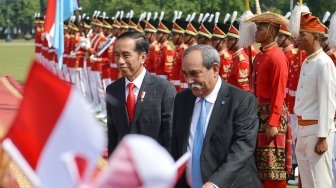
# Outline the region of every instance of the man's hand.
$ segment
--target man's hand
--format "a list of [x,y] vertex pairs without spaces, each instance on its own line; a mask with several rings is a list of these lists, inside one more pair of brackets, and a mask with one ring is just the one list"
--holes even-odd
[[265,132],[267,139],[271,141],[275,139],[274,138],[278,133],[278,128],[273,126],[267,125],[265,127]]
[[210,182],[206,182],[202,187],[203,188],[219,188],[215,186],[213,186],[215,185]]
[[318,139],[318,140],[315,146],[315,153],[317,153],[319,155],[323,154],[324,152],[328,150],[328,145],[327,141],[325,137],[321,137],[319,138]]

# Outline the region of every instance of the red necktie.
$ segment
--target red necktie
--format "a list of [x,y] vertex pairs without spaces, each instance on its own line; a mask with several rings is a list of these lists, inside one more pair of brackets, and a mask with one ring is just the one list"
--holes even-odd
[[130,83],[127,85],[128,89],[127,104],[126,104],[127,106],[127,110],[130,124],[133,121],[135,105],[135,98],[134,89],[135,85],[132,83]]

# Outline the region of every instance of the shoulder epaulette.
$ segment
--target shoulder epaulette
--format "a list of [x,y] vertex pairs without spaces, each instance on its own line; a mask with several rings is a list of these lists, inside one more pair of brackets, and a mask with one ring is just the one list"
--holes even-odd
[[296,55],[298,51],[297,49],[293,48],[291,50],[291,54],[294,55]]
[[170,55],[169,54],[166,58],[167,62],[172,63],[174,59],[174,57]]
[[167,50],[173,50],[171,46],[168,44],[167,45]]
[[239,57],[239,62],[241,62],[245,60],[245,58],[243,54],[240,54]]
[[160,49],[161,48],[157,45],[154,45],[155,51],[159,51]]
[[229,52],[225,51],[224,51],[223,55],[225,59],[229,59],[230,57],[230,56]]

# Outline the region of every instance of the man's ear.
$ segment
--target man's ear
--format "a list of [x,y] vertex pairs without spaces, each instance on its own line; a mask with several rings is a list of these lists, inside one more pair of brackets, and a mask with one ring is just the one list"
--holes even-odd
[[219,75],[219,64],[218,63],[214,63],[212,66],[213,72],[214,70],[215,75]]
[[144,62],[145,62],[147,57],[147,53],[143,52],[141,53],[140,54],[140,59],[142,64],[144,64]]
[[314,40],[320,41],[322,38],[322,36],[318,34],[314,34]]

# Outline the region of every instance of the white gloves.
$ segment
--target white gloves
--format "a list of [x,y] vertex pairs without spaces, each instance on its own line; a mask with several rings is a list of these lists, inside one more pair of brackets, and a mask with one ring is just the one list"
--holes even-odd
[[83,48],[87,50],[88,49],[91,47],[91,44],[89,39],[84,37],[81,37],[80,40],[81,48]]
[[91,55],[90,57],[90,61],[97,61],[98,60],[96,56],[95,58],[95,55]]

